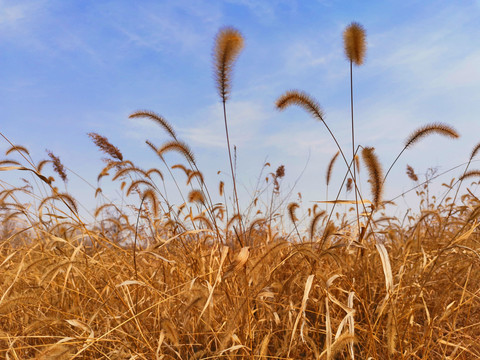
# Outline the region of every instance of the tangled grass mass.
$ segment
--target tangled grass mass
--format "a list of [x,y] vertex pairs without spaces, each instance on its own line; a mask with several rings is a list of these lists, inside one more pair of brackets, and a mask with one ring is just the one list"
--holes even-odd
[[[452,180],[443,199],[429,196],[429,179],[422,184],[411,165],[407,167],[407,175],[415,184],[420,207],[401,218],[388,217],[383,210],[393,204],[382,197],[388,174],[402,154],[427,136],[460,137],[454,128],[444,123],[425,124],[409,136],[396,160],[384,172],[373,147],[360,145],[355,137],[353,68],[363,63],[366,50],[365,29],[355,22],[344,31],[345,54],[350,66],[352,151],[346,152],[330,130],[318,101],[301,90],[288,90],[275,102],[278,110],[295,111],[289,107],[302,108],[327,131],[338,151],[326,166],[326,186],[339,193],[335,198],[307,209],[294,202],[287,204],[282,196],[281,180],[285,173],[284,165],[268,174],[248,206],[242,210],[239,199],[229,137],[227,109],[232,87],[233,69],[244,43],[240,32],[232,28],[222,28],[216,37],[214,51],[215,78],[223,113],[232,184],[208,187],[190,146],[181,140],[166,119],[151,111],[134,112],[130,118],[145,118],[157,123],[169,139],[159,146],[147,140],[147,150],[157,153],[160,167],[144,170],[126,158],[106,137],[92,132],[89,136],[105,157],[105,167],[100,170],[95,196],[103,202],[95,211],[95,223],[83,222],[76,198],[60,189],[69,175],[60,158],[48,150],[48,159],[37,162],[25,147],[11,143],[4,160],[0,161],[0,170],[16,172],[28,178],[22,186],[10,187],[3,182],[0,194],[0,357],[7,359],[417,359],[480,359],[480,235],[478,227],[480,200],[470,186],[462,193],[460,185],[479,177],[480,171],[468,169],[480,146],[474,148],[458,180]],[[118,185],[130,206],[112,203],[103,195],[101,184],[108,177]],[[169,202],[163,183],[173,181],[183,199],[180,205]],[[338,161],[346,168],[343,184],[335,184],[330,180]],[[173,152],[182,156],[182,163],[170,164],[166,155]],[[345,187],[354,200],[340,200],[339,195]]]

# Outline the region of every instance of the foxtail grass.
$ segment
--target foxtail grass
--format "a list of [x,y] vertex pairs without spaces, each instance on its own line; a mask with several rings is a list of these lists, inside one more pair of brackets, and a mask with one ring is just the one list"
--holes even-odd
[[[233,68],[236,61],[243,47],[244,42],[243,37],[238,30],[231,27],[225,27],[220,30],[216,36],[214,54],[215,78],[218,92],[222,101],[226,139],[230,165],[235,200],[237,213],[241,213],[238,199],[238,195],[236,183],[236,178],[232,158],[228,127],[226,103],[230,96]],[[240,222],[240,229],[242,232],[242,225]]]
[[[447,184],[447,193],[457,187],[455,196],[438,201],[430,193],[431,182],[443,174],[426,173],[426,181],[420,182],[412,167],[407,166],[407,175],[414,181],[420,206],[401,216],[388,215],[385,207],[395,205],[383,192],[388,173],[403,152],[433,133],[457,139],[458,133],[446,124],[428,124],[413,132],[385,176],[375,148],[357,145],[350,161],[326,123],[318,101],[301,91],[288,91],[276,101],[279,110],[298,105],[327,127],[339,150],[327,164],[326,185],[339,189],[329,215],[316,203],[305,212],[301,196],[294,202],[284,190],[285,165],[268,172],[269,162],[263,166],[246,212],[240,212],[231,155],[230,160],[235,196],[234,210],[230,209],[222,180],[218,186],[220,202],[208,192],[208,174],[201,173],[189,144],[181,140],[170,123],[156,113],[144,110],[133,113],[130,118],[146,118],[158,123],[169,138],[160,147],[147,140],[147,147],[160,158],[162,167],[146,169],[129,159],[103,135],[89,134],[95,145],[108,157],[97,178],[97,186],[91,185],[99,204],[93,212],[93,221],[86,221],[81,214],[82,202],[57,186],[63,175],[76,176],[51,151],[46,160],[7,139],[6,159],[0,160],[0,171],[17,172],[23,181],[17,187],[0,180],[0,271],[0,354],[7,359],[239,359],[243,358],[276,359],[480,359],[480,296],[480,234],[478,226],[480,203],[475,182],[460,193],[461,181],[478,179],[480,171],[468,169],[480,150],[480,144],[474,147],[467,162],[450,171],[463,170],[458,181]],[[231,72],[244,42],[237,31],[227,27],[217,35],[215,56],[218,91],[223,103],[227,145],[230,152],[225,104],[231,92]],[[333,180],[333,166],[340,154],[347,165],[342,183]],[[117,188],[122,201],[110,201],[103,184],[109,178]],[[181,204],[172,203],[167,191],[166,181],[174,181],[181,196]],[[360,200],[340,199],[340,194],[350,183]],[[354,47],[346,51],[352,64],[360,61],[364,56]],[[361,194],[360,181],[369,182],[371,195]],[[172,152],[180,156],[180,162],[170,166],[167,161]],[[368,179],[359,179],[360,163],[368,170]],[[353,216],[353,204],[362,203],[363,213]],[[336,203],[352,206],[349,210],[334,212]],[[345,44],[356,42],[346,37]]]
[[[349,61],[350,69],[350,98],[351,120],[351,131],[353,176],[352,180],[356,185],[357,181],[356,173],[355,152],[356,145],[355,142],[354,110],[353,81],[353,64],[359,66],[363,64],[366,51],[366,38],[365,29],[359,23],[353,22],[345,30],[343,35],[344,39],[344,48],[346,57]],[[355,204],[357,215],[357,226],[359,226],[359,219],[358,200],[357,191],[355,191],[355,198],[356,202]]]

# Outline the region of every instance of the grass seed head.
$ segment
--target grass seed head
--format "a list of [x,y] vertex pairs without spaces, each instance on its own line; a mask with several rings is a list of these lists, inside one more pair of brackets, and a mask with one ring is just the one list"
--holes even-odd
[[366,166],[369,172],[369,179],[371,186],[373,199],[372,201],[376,209],[381,201],[382,196],[383,184],[383,172],[379,161],[374,151],[374,147],[365,147],[362,151],[362,156]]
[[53,166],[54,171],[59,175],[61,179],[65,182],[67,181],[67,177],[65,168],[58,157],[54,155],[51,151],[47,150],[46,150],[48,155],[51,159]]
[[281,111],[292,105],[296,105],[303,108],[318,120],[324,121],[324,114],[320,106],[316,100],[306,93],[302,91],[296,90],[291,90],[286,92],[277,99],[276,104],[277,109]]
[[421,127],[413,132],[407,139],[405,142],[405,148],[408,148],[412,146],[420,140],[432,134],[437,134],[445,136],[454,139],[460,136],[456,130],[452,127],[446,124],[440,123],[432,123]]
[[345,53],[347,57],[350,61],[358,66],[363,64],[366,52],[366,36],[364,27],[360,23],[352,22],[345,30],[343,34],[344,42],[344,47]]
[[220,96],[224,102],[228,99],[231,89],[231,83],[233,68],[235,62],[244,46],[244,41],[243,37],[239,31],[231,27],[223,27],[218,33],[215,40],[214,56],[215,70],[215,79],[217,84],[217,88]]

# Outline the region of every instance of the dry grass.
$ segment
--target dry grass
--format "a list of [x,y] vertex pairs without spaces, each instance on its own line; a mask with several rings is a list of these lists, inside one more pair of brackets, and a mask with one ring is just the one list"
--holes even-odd
[[[10,359],[301,359],[480,359],[480,234],[478,228],[480,201],[470,190],[457,198],[460,183],[450,186],[456,197],[439,201],[429,196],[427,181],[416,191],[421,200],[417,214],[394,219],[380,212],[384,207],[380,196],[385,178],[372,148],[363,147],[364,163],[369,171],[375,207],[365,198],[358,201],[332,200],[330,213],[314,206],[303,216],[299,204],[281,198],[281,181],[286,169],[281,165],[258,192],[267,199],[254,198],[246,211],[229,211],[223,181],[218,188],[224,203],[214,202],[189,146],[177,138],[172,126],[161,116],[146,110],[132,114],[132,118],[147,117],[157,122],[172,138],[160,147],[147,143],[160,157],[165,168],[144,170],[124,158],[119,149],[99,134],[89,134],[100,150],[109,156],[99,175],[95,195],[104,201],[95,211],[95,223],[85,223],[79,214],[78,201],[66,192],[60,192],[53,173],[67,175],[56,156],[50,155],[54,169],[44,167],[45,159],[35,164],[26,147],[12,144],[6,154],[17,158],[1,161],[1,171],[21,171],[32,176],[32,181],[21,187],[4,187],[0,194],[0,271],[0,357]],[[316,101],[302,92],[287,92],[276,106],[300,105],[325,124]],[[103,195],[101,181],[111,176],[130,201],[129,207],[109,202]],[[171,204],[163,190],[165,181],[174,181],[185,202],[180,205]],[[358,217],[350,210],[343,214],[334,208],[338,203],[361,204],[363,208]],[[171,150],[180,154],[186,163],[169,165],[165,159]],[[452,134],[449,126],[421,128],[428,133]],[[335,158],[343,152],[332,133],[339,150],[328,166],[327,177],[329,184]],[[478,171],[465,169],[462,179],[478,176]],[[293,223],[294,231],[289,234],[287,223]],[[183,186],[173,172],[186,180]],[[340,194],[345,184],[336,184]],[[408,171],[411,179],[415,173],[411,167]]]
[[[476,198],[468,196],[447,221],[448,206],[427,210],[403,226],[395,219],[373,220],[375,231],[368,233],[359,253],[350,229],[342,226],[320,246],[315,234],[311,242],[292,242],[264,224],[257,225],[248,235],[249,248],[226,246],[215,241],[213,230],[202,227],[198,220],[196,230],[180,220],[159,222],[151,235],[150,229],[141,229],[137,235],[141,248],[137,250],[135,270],[132,247],[114,240],[134,238],[135,230],[125,217],[115,216],[99,228],[90,230],[73,220],[50,220],[36,223],[32,228],[10,219],[4,226],[0,261],[2,273],[0,308],[1,352],[12,359],[131,358],[300,358],[356,358],[455,359],[472,359],[480,356],[479,267],[479,235],[475,218],[469,216],[480,204]],[[222,233],[223,240],[233,244],[234,232]]]

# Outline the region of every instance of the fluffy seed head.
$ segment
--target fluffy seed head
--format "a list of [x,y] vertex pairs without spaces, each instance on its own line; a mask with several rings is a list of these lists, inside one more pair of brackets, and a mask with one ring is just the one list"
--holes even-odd
[[369,179],[371,186],[373,198],[373,203],[376,209],[381,201],[383,186],[383,172],[379,161],[374,151],[374,147],[365,147],[362,151],[362,156],[369,173]]
[[438,123],[431,123],[433,124],[428,124],[420,128],[413,132],[410,136],[405,142],[405,149],[411,146],[417,142],[421,139],[431,134],[437,134],[452,138],[457,138],[460,136],[455,129],[450,126],[446,124]]
[[338,150],[337,152],[332,158],[329,163],[327,170],[326,177],[326,185],[328,186],[330,181],[333,168],[333,166],[336,160],[340,153]]
[[27,148],[23,146],[19,145],[15,145],[11,147],[5,152],[5,155],[9,155],[10,153],[15,151],[20,152],[22,152],[26,154],[26,155],[30,155],[30,154]]
[[309,232],[310,234],[310,240],[313,240],[316,230],[316,227],[318,222],[321,218],[325,216],[326,212],[326,211],[323,210],[318,213],[314,215],[310,224]]
[[192,189],[188,195],[188,201],[191,202],[196,202],[202,204],[205,202],[205,199],[202,191],[196,189]]
[[278,167],[276,171],[275,176],[277,178],[281,178],[285,176],[285,169],[284,165],[282,165]]
[[222,181],[220,181],[219,186],[219,192],[220,196],[223,196],[224,190],[224,182]]
[[288,210],[289,216],[291,221],[295,224],[296,221],[298,221],[298,219],[295,215],[295,211],[299,206],[299,204],[293,202],[289,204],[287,208],[288,208]]
[[107,138],[96,133],[88,133],[88,135],[99,149],[106,154],[111,156],[114,159],[119,161],[123,161],[123,156],[119,149],[110,143]]
[[406,173],[409,178],[414,181],[418,181],[418,177],[414,170],[412,166],[408,165],[407,164],[407,168]]
[[475,177],[480,177],[480,170],[470,170],[462,175],[459,179],[459,180],[463,181],[465,179]]
[[366,36],[364,27],[358,23],[352,22],[345,30],[343,34],[344,40],[344,45],[345,53],[348,59],[353,63],[359,66],[363,64],[365,56],[366,50]]
[[176,134],[173,128],[169,122],[166,119],[159,115],[151,111],[145,110],[140,110],[129,115],[129,118],[147,118],[152,120],[158,123],[172,138],[176,140],[177,139]]
[[480,143],[479,143],[473,148],[470,158],[471,161],[476,155],[480,149]]
[[162,147],[157,150],[157,154],[163,156],[163,154],[170,151],[174,151],[178,153],[183,155],[191,164],[195,164],[195,159],[193,153],[187,144],[183,142],[179,141],[170,141],[165,143]]
[[159,216],[159,201],[157,196],[154,190],[152,189],[146,189],[143,194],[143,198],[145,199],[149,199],[151,203],[152,211],[154,216],[157,217]]
[[347,192],[351,192],[353,187],[353,182],[352,178],[348,178],[347,181],[346,186],[346,190]]
[[324,121],[324,115],[322,110],[318,102],[305,92],[296,90],[291,90],[286,92],[277,99],[276,104],[277,109],[282,110],[286,109],[288,106],[295,105],[302,107],[320,121]]
[[187,179],[187,185],[190,185],[194,177],[198,179],[199,183],[203,185],[204,184],[204,180],[203,175],[201,172],[197,171],[190,171],[190,172]]
[[67,181],[67,177],[65,168],[58,157],[54,155],[51,151],[47,150],[46,150],[48,155],[51,159],[53,166],[54,171],[59,175],[61,179],[65,182]]
[[223,101],[226,101],[230,92],[231,86],[231,78],[234,64],[244,46],[244,41],[240,32],[232,27],[223,27],[218,33],[215,40],[214,58],[215,68],[215,77],[219,94]]

